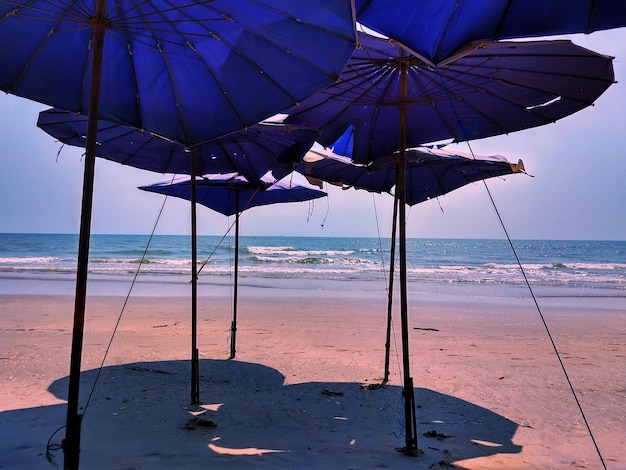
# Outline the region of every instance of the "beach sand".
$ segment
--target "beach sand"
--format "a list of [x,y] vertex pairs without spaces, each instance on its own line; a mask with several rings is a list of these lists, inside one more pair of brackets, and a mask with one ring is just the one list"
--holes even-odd
[[[198,347],[200,351],[200,406],[190,404],[190,300],[183,298],[130,298],[82,423],[81,469],[255,468],[334,469],[404,468],[523,469],[602,469],[602,464],[535,307],[528,301],[502,299],[497,302],[411,301],[409,324],[411,365],[417,408],[418,446],[424,452],[414,458],[396,450],[404,446],[400,335],[400,321],[394,311],[390,381],[383,387],[377,387],[383,376],[386,315],[385,297],[331,294],[313,291],[307,296],[240,295],[236,358],[228,361],[231,303],[228,297],[204,297],[199,300]],[[46,457],[46,444],[59,444],[64,434],[65,414],[73,306],[72,296],[0,295],[0,423],[0,469],[54,469]],[[584,302],[549,299],[542,310],[607,468],[626,470],[626,311],[598,298],[593,307]],[[125,298],[119,297],[88,297],[82,366],[81,405],[85,404]],[[63,451],[52,449],[49,458],[62,468]]]

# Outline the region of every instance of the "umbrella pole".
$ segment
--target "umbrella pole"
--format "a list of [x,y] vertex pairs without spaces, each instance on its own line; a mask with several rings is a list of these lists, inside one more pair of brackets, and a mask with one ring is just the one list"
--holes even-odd
[[233,312],[233,317],[231,327],[231,346],[230,359],[235,358],[236,350],[237,312],[238,280],[238,269],[239,247],[239,219],[240,215],[239,208],[239,200],[240,194],[238,190],[236,193],[236,209],[237,211],[235,217],[235,252],[234,271]]
[[399,245],[400,277],[400,301],[403,373],[404,378],[403,393],[405,408],[405,429],[406,451],[407,455],[414,455],[417,448],[417,436],[413,382],[410,372],[410,363],[408,329],[408,304],[406,250],[406,126],[407,86],[407,69],[408,65],[407,61],[402,61],[400,79],[400,140],[396,186],[396,191],[399,207]]
[[191,281],[191,347],[191,404],[197,404],[200,402],[199,397],[199,355],[197,347],[197,248],[196,193],[196,174],[194,149],[192,148],[190,153],[191,157],[190,168],[191,177],[190,181],[191,197],[191,265],[192,263],[191,272],[192,276]]
[[93,22],[92,45],[93,49],[92,62],[92,72],[90,80],[90,92],[88,114],[88,127],[86,144],[83,189],[77,267],[77,274],[71,351],[66,424],[66,434],[62,444],[64,452],[64,470],[75,470],[79,469],[80,439],[82,415],[78,413],[79,390],[86,300],[91,220],[95,169],[95,150],[97,135],[97,124],[99,112],[99,105],[105,30],[106,0],[98,0],[96,6],[96,14]]
[[390,371],[389,369],[390,355],[391,325],[392,319],[393,291],[394,282],[393,281],[395,268],[396,234],[398,210],[398,198],[396,193],[394,200],[393,219],[392,228],[390,253],[390,273],[388,293],[388,306],[387,327],[385,348],[385,362],[383,384],[388,382]]

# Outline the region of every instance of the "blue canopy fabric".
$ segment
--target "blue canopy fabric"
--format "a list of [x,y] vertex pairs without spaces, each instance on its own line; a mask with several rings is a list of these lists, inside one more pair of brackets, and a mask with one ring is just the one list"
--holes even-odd
[[593,32],[626,26],[626,8],[623,0],[519,0],[398,0],[391,2],[387,0],[355,0],[358,21],[370,29],[401,42],[432,64],[439,62],[467,43],[479,40],[495,40]]
[[[508,162],[503,156],[479,156],[474,158],[470,155],[438,149],[422,147],[406,151],[406,204],[411,206],[448,193],[470,183],[493,177],[525,172],[521,159],[517,164]],[[396,183],[397,163],[394,155],[378,159],[370,165],[357,164],[347,157],[335,154],[327,149],[314,149],[304,157],[304,161],[298,165],[297,171],[307,177],[311,183],[318,184],[318,180],[342,186],[346,189],[350,187],[376,192],[387,192],[391,194]]]
[[[289,111],[285,122],[320,129],[320,143],[325,146],[333,145],[352,125],[354,146],[352,158],[358,163],[366,163],[399,150],[401,104],[406,108],[406,149],[447,139],[462,141],[498,135],[551,123],[591,105],[614,81],[612,58],[581,48],[568,41],[506,42],[480,42],[470,44],[445,61],[433,66],[426,63],[398,42],[359,33],[360,48],[356,49],[338,81],[311,96]],[[406,70],[406,88],[401,87],[402,70]]]
[[346,156],[334,153],[331,149],[314,147],[304,156],[302,163],[297,164],[296,170],[308,179],[310,183],[322,188],[324,182],[347,189],[351,188],[362,189],[372,192],[390,192],[395,184],[395,179],[391,178],[388,171],[375,171],[368,165],[356,163]]
[[[315,130],[269,123],[261,123],[193,147],[193,156],[197,174],[237,172],[253,182],[258,182],[270,170],[277,181],[293,171],[294,166],[310,148],[319,134]],[[190,174],[191,156],[190,150],[175,141],[165,139],[131,127],[100,120],[98,124],[98,142],[96,148],[96,155],[102,158],[138,168],[164,173]],[[37,123],[38,127],[65,144],[84,147],[87,128],[87,120],[84,116],[55,108],[40,112]]]
[[[445,194],[474,182],[491,178],[524,172],[524,166],[521,160],[516,163],[510,163],[501,157],[495,156],[474,158],[457,154],[448,154],[442,150],[426,149],[411,149],[406,152],[407,163],[406,178],[406,203],[411,206]],[[394,178],[398,168],[393,167]]]
[[93,52],[92,31],[99,24],[104,30],[103,60],[100,89],[99,118],[143,129],[190,146],[254,124],[290,106],[335,80],[355,47],[353,12],[350,0],[314,0],[303,2],[284,0],[205,0],[189,2],[158,0],[147,2],[109,1],[100,21],[94,2],[47,0],[0,0],[0,90],[46,104],[86,115],[89,110],[91,62]]
[[195,185],[191,177],[186,177],[171,181],[165,181],[147,186],[140,187],[141,190],[172,196],[196,202],[228,216],[236,214],[235,247],[235,270],[233,298],[233,318],[231,326],[231,350],[230,359],[234,359],[236,352],[238,271],[239,235],[239,217],[240,213],[253,207],[279,203],[298,202],[308,201],[326,196],[325,192],[299,185],[293,184],[289,181],[283,180],[275,182],[269,186],[265,186],[250,182],[240,175],[233,174],[211,174],[195,178]]
[[[250,182],[240,175],[232,174],[215,174],[196,177],[196,202],[227,216],[238,214],[253,207],[281,203],[308,201],[326,196],[325,192],[316,189],[294,184],[284,180],[277,181],[266,187],[261,186]],[[183,177],[170,181],[163,181],[146,186],[138,187],[142,190],[177,197],[191,201],[191,181],[189,177]]]
[[[354,47],[354,13],[352,0],[313,0],[305,2],[286,0],[202,0],[198,1],[156,0],[147,2],[94,0],[89,2],[70,0],[0,0],[0,90],[19,96],[88,116],[80,229],[79,233],[74,321],[70,367],[64,469],[79,469],[81,417],[78,408],[91,224],[98,118],[143,129],[190,147],[253,125],[294,104],[312,92],[335,80]],[[192,292],[196,287],[195,266],[192,266]],[[192,404],[200,401],[192,384]],[[197,368],[192,366],[192,383],[196,383]],[[192,358],[197,358],[197,350],[192,343]],[[192,317],[197,316],[192,304]]]

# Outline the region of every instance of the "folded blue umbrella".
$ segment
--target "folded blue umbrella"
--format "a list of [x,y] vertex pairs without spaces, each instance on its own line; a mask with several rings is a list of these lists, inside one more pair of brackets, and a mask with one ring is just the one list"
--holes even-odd
[[[308,201],[326,196],[326,193],[317,189],[291,183],[285,179],[267,185],[251,183],[242,176],[233,173],[231,174],[212,174],[196,177],[196,202],[227,216],[238,214],[253,207],[281,203]],[[170,181],[163,181],[146,186],[138,187],[142,190],[177,197],[191,201],[191,181],[188,176]]]
[[[433,148],[422,147],[406,151],[406,204],[411,206],[445,194],[468,184],[493,177],[525,172],[523,162],[511,163],[501,156],[474,156]],[[384,192],[393,193],[393,189],[396,184],[397,163],[395,154],[380,158],[368,165],[354,163],[350,158],[336,154],[329,149],[314,148],[305,155],[303,162],[298,165],[297,170],[312,182],[317,184],[319,180],[348,188],[363,189],[375,192]]]

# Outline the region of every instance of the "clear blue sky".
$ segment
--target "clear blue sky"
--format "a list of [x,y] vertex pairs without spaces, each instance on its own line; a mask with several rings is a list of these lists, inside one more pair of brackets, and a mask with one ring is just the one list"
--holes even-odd
[[[551,125],[470,143],[476,155],[500,154],[512,161],[522,158],[534,179],[521,174],[487,181],[511,238],[558,239],[597,239],[626,240],[626,28],[570,37],[575,43],[595,51],[616,57],[614,64],[617,82],[593,106]],[[82,187],[82,150],[66,146],[58,153],[61,145],[36,127],[37,114],[47,106],[8,95],[0,95],[0,172],[3,176],[0,188],[0,232],[78,233]],[[389,195],[372,195],[368,192],[330,188],[328,199],[317,200],[311,208],[307,202],[251,209],[242,216],[242,235],[366,236],[390,235],[392,199]],[[143,171],[97,159],[92,233],[151,233],[162,203],[162,197],[135,188],[165,179],[164,175]],[[409,219],[407,233],[408,237],[501,238],[504,234],[481,182],[468,186],[435,200],[415,206],[408,211]],[[169,198],[156,233],[189,234],[189,206],[183,201]],[[233,220],[200,207],[198,233],[222,235]],[[457,150],[468,152],[467,144],[461,144]]]

